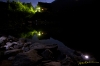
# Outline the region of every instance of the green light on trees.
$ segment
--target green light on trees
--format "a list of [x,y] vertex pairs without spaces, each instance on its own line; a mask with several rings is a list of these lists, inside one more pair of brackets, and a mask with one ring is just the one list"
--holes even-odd
[[35,35],[36,34],[38,36],[40,36],[44,33],[42,31],[38,31],[35,30],[31,31],[27,33],[22,33],[21,36],[23,38],[31,37]]

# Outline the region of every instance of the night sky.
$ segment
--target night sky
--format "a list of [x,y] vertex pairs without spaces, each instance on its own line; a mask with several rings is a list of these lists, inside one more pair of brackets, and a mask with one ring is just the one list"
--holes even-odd
[[[20,0],[18,1],[25,2],[31,2],[34,7],[36,6],[38,2],[45,2],[50,3],[55,0]],[[8,1],[6,0],[0,0],[1,1]],[[9,0],[11,1],[13,0]],[[14,0],[16,1],[18,0]]]

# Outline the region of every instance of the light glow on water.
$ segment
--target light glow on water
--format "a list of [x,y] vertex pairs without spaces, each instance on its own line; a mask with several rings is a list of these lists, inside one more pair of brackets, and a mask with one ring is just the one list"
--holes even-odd
[[39,36],[43,35],[43,32],[42,31],[38,31],[34,30],[26,33],[22,33],[21,36],[23,38],[31,37],[35,35],[35,33],[38,37]]

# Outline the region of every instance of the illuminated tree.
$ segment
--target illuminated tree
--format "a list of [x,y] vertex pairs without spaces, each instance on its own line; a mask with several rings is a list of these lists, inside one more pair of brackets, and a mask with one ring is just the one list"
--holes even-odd
[[36,34],[38,36],[44,35],[43,34],[43,32],[41,31],[32,30],[32,31],[26,33],[22,33],[21,36],[22,38],[26,38],[34,36]]

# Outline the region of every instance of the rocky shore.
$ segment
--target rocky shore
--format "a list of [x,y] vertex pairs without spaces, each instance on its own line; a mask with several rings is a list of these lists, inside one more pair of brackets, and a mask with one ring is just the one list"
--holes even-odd
[[61,42],[52,38],[44,40],[39,40],[35,34],[32,39],[22,38],[16,38],[12,36],[1,36],[0,39],[0,66],[76,66],[80,63],[78,62],[91,61],[95,61],[97,60],[93,57],[92,56],[88,58],[89,57],[85,57],[85,54],[79,51],[74,50],[69,48],[66,46]]

